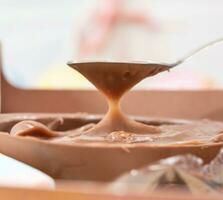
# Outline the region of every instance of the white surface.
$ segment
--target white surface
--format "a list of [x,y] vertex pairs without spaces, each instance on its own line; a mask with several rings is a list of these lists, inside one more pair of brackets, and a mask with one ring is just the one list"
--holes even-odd
[[0,154],[0,186],[15,187],[21,187],[36,188],[40,188],[53,189],[55,185],[54,180],[50,177],[34,168],[31,167],[25,164],[2,154]]

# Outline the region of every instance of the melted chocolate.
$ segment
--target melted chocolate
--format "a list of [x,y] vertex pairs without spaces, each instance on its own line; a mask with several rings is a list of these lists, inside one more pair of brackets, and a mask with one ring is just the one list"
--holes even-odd
[[[96,125],[93,123],[88,123],[80,127],[65,131],[58,131],[50,129],[48,125],[44,125],[38,122],[27,120],[16,123],[12,128],[10,134],[16,136],[30,136],[47,140],[51,142],[62,143],[90,142],[96,142],[119,143],[145,143],[159,145],[197,145],[211,143],[218,143],[223,141],[222,137],[223,123],[206,120],[196,121],[188,121],[187,123],[183,124],[165,124],[156,127],[160,129],[160,133],[152,134],[136,134],[123,131],[115,131],[110,133],[106,135],[91,135],[85,134],[92,130]],[[145,125],[146,126],[152,126],[150,125]]]
[[[82,180],[110,181],[121,174],[133,169],[137,169],[163,158],[181,154],[192,154],[201,157],[206,164],[213,159],[223,145],[221,140],[216,144],[212,141],[215,137],[222,134],[223,123],[219,122],[204,120],[198,121],[176,120],[170,119],[138,118],[139,122],[150,125],[154,125],[160,128],[161,132],[156,134],[136,134],[119,131],[110,133],[106,136],[87,136],[83,139],[83,133],[92,128],[101,118],[98,116],[94,116],[87,114],[39,114],[35,113],[31,114],[21,114],[2,114],[0,122],[0,130],[8,133],[11,129],[11,134],[1,132],[0,137],[0,151],[5,154],[39,169],[55,178]],[[49,125],[56,121],[62,121],[53,127]],[[33,133],[32,125],[40,127]],[[25,130],[19,132],[20,126],[24,127],[25,122]],[[30,125],[30,120],[40,123]],[[51,134],[55,135],[52,137],[43,137]]]
[[91,135],[107,135],[112,132],[117,131],[123,131],[132,133],[137,134],[151,134],[160,132],[159,128],[139,123],[127,117],[122,111],[120,105],[120,101],[125,92],[129,90],[139,82],[148,76],[152,76],[168,69],[166,66],[154,64],[149,67],[143,65],[132,63],[131,64],[127,63],[118,64],[112,63],[102,63],[87,63],[79,65],[77,64],[67,64],[71,67],[79,72],[89,80],[105,97],[109,105],[109,109],[107,113],[103,119],[94,127],[86,132],[86,134]]

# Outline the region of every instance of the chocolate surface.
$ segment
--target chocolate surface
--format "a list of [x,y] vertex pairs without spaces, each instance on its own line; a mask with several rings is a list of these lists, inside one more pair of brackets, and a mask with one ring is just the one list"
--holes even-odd
[[140,121],[136,123],[143,124],[146,126],[153,126],[158,128],[161,132],[154,134],[138,134],[130,133],[123,131],[118,131],[112,132],[106,135],[98,135],[90,136],[82,134],[94,128],[96,123],[92,123],[90,122],[80,127],[70,127],[64,131],[59,131],[61,125],[62,127],[64,122],[60,122],[60,126],[57,125],[58,130],[54,130],[48,125],[53,123],[55,124],[58,119],[57,117],[49,123],[45,125],[39,122],[32,121],[28,120],[24,120],[15,124],[11,129],[10,134],[14,136],[30,136],[45,140],[49,142],[57,143],[61,143],[72,144],[79,142],[89,142],[122,143],[145,143],[153,145],[186,145],[190,144],[195,145],[222,142],[223,134],[223,123],[208,120],[190,121],[184,121],[184,123],[179,123],[172,121],[172,123],[163,124],[158,120],[152,122],[160,125],[158,126],[152,125],[152,123]]
[[[0,131],[5,131],[0,133],[0,152],[24,162],[41,170],[55,178],[82,180],[110,181],[123,173],[133,169],[137,169],[160,159],[176,155],[188,153],[201,157],[206,163],[212,160],[222,146],[222,142],[214,143],[212,142],[198,143],[189,142],[184,144],[178,143],[167,143],[163,144],[159,143],[152,144],[152,142],[129,143],[125,141],[120,142],[100,141],[91,141],[72,139],[65,140],[66,136],[61,140],[57,141],[56,138],[37,137],[29,136],[13,136],[8,133],[15,125],[23,121],[32,121],[39,122],[47,127],[53,121],[58,118],[63,118],[63,123],[58,125],[55,131],[66,133],[70,130],[77,129],[84,127],[88,124],[96,124],[101,120],[101,116],[90,115],[82,113],[70,114],[26,114],[4,114],[0,115]],[[169,127],[174,126],[182,126],[197,122],[193,121],[170,119],[161,119],[138,117],[136,120],[142,123],[160,127],[165,126]],[[218,125],[220,122],[214,122]],[[151,135],[156,136],[156,134]]]

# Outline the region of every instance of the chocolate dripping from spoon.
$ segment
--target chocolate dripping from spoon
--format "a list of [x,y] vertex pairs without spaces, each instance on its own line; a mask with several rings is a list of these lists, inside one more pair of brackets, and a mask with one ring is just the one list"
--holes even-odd
[[156,64],[151,64],[150,67],[139,64],[133,63],[109,63],[97,62],[91,63],[86,62],[84,63],[68,63],[69,66],[79,72],[93,84],[106,99],[109,107],[108,111],[102,120],[96,125],[84,134],[91,135],[96,135],[105,136],[113,132],[120,131],[128,132],[136,134],[152,134],[160,132],[158,127],[154,126],[146,125],[135,121],[124,114],[121,109],[120,102],[124,94],[139,82],[148,76],[152,76],[161,72],[169,69],[166,65]]

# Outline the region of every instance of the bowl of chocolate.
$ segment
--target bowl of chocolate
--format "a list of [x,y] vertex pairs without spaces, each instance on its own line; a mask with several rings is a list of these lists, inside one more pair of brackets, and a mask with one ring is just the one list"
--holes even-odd
[[[77,63],[68,63],[69,66],[79,72],[89,80],[107,100],[108,108],[108,112],[104,115],[96,115],[85,113],[74,113],[67,114],[63,113],[47,114],[36,113],[24,114],[2,114],[0,118],[0,152],[15,158],[39,169],[57,179],[89,180],[98,181],[110,181],[115,179],[122,174],[134,169],[138,169],[159,160],[172,156],[183,154],[192,154],[203,159],[205,163],[211,161],[216,155],[222,146],[223,132],[223,122],[210,120],[206,119],[202,120],[195,119],[187,120],[167,118],[128,116],[122,110],[120,102],[123,95],[139,82],[147,77],[153,76],[168,69],[164,66],[160,65],[155,65],[148,67],[142,64],[111,62],[86,62],[80,65]],[[92,99],[88,99],[90,105]],[[165,101],[164,98],[158,101]]]

